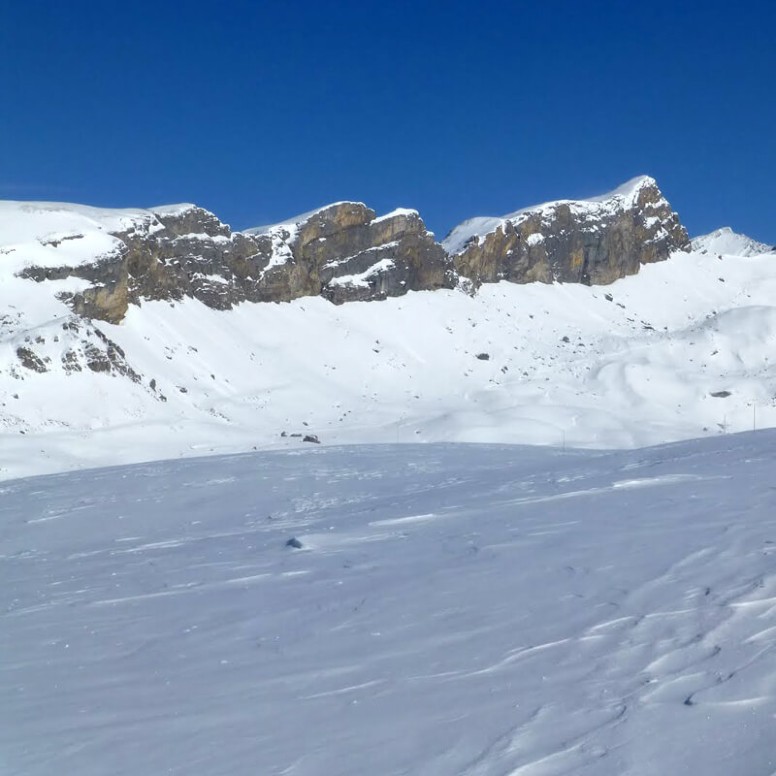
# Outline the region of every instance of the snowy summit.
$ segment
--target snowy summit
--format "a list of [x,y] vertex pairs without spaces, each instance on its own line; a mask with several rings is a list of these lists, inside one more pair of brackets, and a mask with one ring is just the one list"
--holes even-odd
[[705,253],[723,254],[747,257],[776,252],[776,246],[770,246],[752,239],[744,235],[735,233],[730,227],[723,227],[709,234],[695,238],[692,242],[693,250]]

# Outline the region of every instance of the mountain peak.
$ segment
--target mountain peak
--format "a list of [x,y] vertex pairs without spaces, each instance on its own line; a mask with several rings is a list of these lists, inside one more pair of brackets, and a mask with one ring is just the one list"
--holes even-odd
[[711,253],[719,255],[733,255],[748,257],[776,252],[776,247],[759,242],[745,235],[737,233],[730,227],[724,226],[706,235],[698,236],[691,241],[693,250],[705,253]]
[[515,282],[578,282],[588,284],[608,284],[621,277],[637,273],[642,264],[664,260],[674,251],[688,249],[689,239],[678,217],[660,191],[654,179],[648,176],[637,176],[604,195],[578,200],[556,200],[521,209],[505,216],[470,219],[454,229],[441,244],[454,257],[458,273],[476,282],[492,282],[503,279]]
[[640,175],[634,177],[612,190],[604,194],[595,196],[581,201],[599,202],[619,197],[627,199],[637,196],[640,191],[645,188],[657,188],[657,181],[652,177],[648,175]]
[[537,212],[549,213],[564,205],[581,213],[586,211],[592,214],[601,214],[605,211],[612,211],[635,206],[639,197],[644,190],[652,190],[654,199],[664,200],[655,179],[645,174],[632,178],[609,192],[588,198],[552,200],[524,207],[502,216],[485,216],[468,219],[452,229],[442,244],[449,253],[456,254],[461,253],[467,244],[475,238],[480,238],[503,227],[507,221],[520,221]]

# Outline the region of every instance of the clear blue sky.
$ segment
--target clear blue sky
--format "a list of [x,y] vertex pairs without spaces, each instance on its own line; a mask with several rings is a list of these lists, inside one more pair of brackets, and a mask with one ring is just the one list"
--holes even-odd
[[105,206],[138,206],[191,200],[212,210],[236,228],[274,221],[331,201],[355,198],[383,213],[398,206],[416,207],[440,238],[456,223],[473,215],[499,214],[543,200],[599,194],[640,173],[653,174],[693,235],[727,224],[765,242],[776,243],[776,5],[772,2],[643,2],[583,0],[516,2],[332,1],[114,2],[102,0],[6,0],[0,10],[0,198],[66,200]]

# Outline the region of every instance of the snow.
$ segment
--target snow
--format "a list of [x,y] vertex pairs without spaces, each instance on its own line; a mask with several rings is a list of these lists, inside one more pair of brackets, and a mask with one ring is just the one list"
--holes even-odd
[[77,266],[114,254],[121,248],[121,242],[107,232],[139,231],[151,233],[161,228],[152,212],[136,209],[106,209],[61,203],[0,201],[0,271],[3,275],[16,273],[31,265],[42,267]]
[[416,209],[397,208],[392,211],[376,218],[370,223],[377,223],[394,218],[403,216],[406,217],[419,217],[419,213]]
[[377,262],[362,273],[336,277],[329,281],[329,285],[338,286],[368,286],[368,280],[376,275],[391,269],[394,265],[394,261],[388,258],[384,258]]
[[508,218],[504,217],[476,217],[467,220],[455,227],[442,242],[442,245],[449,254],[453,255],[461,253],[469,242],[474,238],[481,238],[503,226]]
[[593,202],[607,202],[613,199],[618,198],[628,203],[633,203],[637,198],[641,190],[645,187],[656,187],[657,183],[655,179],[650,176],[645,175],[641,175],[633,178],[607,193],[590,198],[584,201]]
[[707,253],[741,256],[747,257],[776,252],[774,247],[756,241],[744,235],[735,233],[730,227],[723,227],[708,234],[694,238],[691,243],[694,250]]
[[[776,425],[776,361],[771,357],[776,343],[776,264],[773,254],[745,257],[679,253],[609,286],[485,284],[473,298],[457,291],[420,292],[384,301],[335,306],[317,297],[281,304],[244,304],[230,311],[213,310],[193,299],[132,305],[122,325],[96,323],[101,331],[123,349],[142,382],[89,371],[66,374],[61,361],[68,350],[82,350],[81,335],[63,329],[71,314],[56,292],[85,285],[80,279],[41,284],[0,274],[0,475],[6,478],[92,466],[260,449],[295,448],[302,443],[281,433],[316,433],[324,445],[382,442],[483,442],[621,449]],[[22,367],[16,352],[22,346],[49,360],[49,372],[37,375]]]
[[[471,297],[457,291],[422,292],[384,301],[334,306],[319,297],[215,311],[192,299],[133,304],[121,325],[77,321],[59,296],[89,285],[78,278],[40,283],[15,276],[25,265],[61,266],[109,255],[118,245],[106,232],[159,229],[155,211],[111,211],[53,203],[0,203],[0,674],[0,772],[28,776],[178,774],[427,774],[431,776],[608,776],[694,773],[715,776],[774,773],[773,722],[776,715],[776,524],[772,469],[776,431],[729,432],[776,427],[776,255],[725,229],[696,241],[695,248],[606,287],[492,284]],[[141,379],[65,369],[67,358],[104,342],[115,341]],[[40,375],[22,366],[18,351],[33,351],[48,370]],[[601,204],[633,196],[645,179],[637,179]],[[298,435],[310,433],[323,444],[304,444]],[[270,233],[284,244],[289,225]]]
[[198,206],[192,203],[181,203],[152,207],[149,211],[160,217],[179,217],[190,211],[199,209]]
[[206,233],[190,233],[178,236],[173,238],[173,242],[184,241],[196,241],[223,244],[233,242],[235,236],[217,235],[210,235]]
[[399,245],[399,241],[395,240],[372,247],[360,252],[360,253],[326,262],[324,268],[330,269],[351,262],[357,257],[361,257],[367,254],[372,253],[379,254],[391,249],[395,248]]
[[273,233],[282,230],[295,234],[299,226],[303,224],[319,213],[334,207],[342,205],[355,205],[364,206],[363,203],[348,201],[339,201],[319,207],[277,223],[253,227],[242,231],[246,234],[259,236]]
[[534,233],[529,235],[526,239],[527,245],[534,246],[542,243],[545,239],[543,235],[539,233]]
[[62,232],[69,234],[94,230],[109,232],[118,232],[150,227],[156,220],[152,211],[140,209],[107,209],[67,203],[12,201],[0,201],[0,233],[3,245],[40,240],[50,233]]
[[[88,776],[152,774],[274,774],[359,776],[363,774],[653,776],[657,774],[768,774],[774,772],[776,539],[772,482],[774,431],[613,453],[510,446],[440,445],[321,447],[103,469],[5,482],[0,495],[0,721],[0,766],[4,773],[47,776],[54,772]],[[298,551],[285,545],[293,536],[303,545]]]

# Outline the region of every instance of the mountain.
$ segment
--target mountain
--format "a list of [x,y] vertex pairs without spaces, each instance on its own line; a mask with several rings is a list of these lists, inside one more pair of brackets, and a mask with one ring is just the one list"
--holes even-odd
[[754,240],[744,235],[735,233],[730,227],[723,227],[706,235],[700,236],[692,240],[692,249],[701,253],[726,254],[747,257],[776,252],[776,246],[769,246]]
[[416,211],[398,210],[380,217],[361,203],[337,203],[305,215],[300,220],[237,234],[210,212],[191,204],[140,210],[107,210],[57,203],[1,203],[0,208],[0,237],[5,255],[12,257],[5,267],[19,277],[42,283],[70,280],[73,287],[52,286],[53,291],[79,315],[112,323],[122,322],[129,307],[151,300],[176,301],[192,297],[215,309],[228,309],[243,302],[277,302],[318,295],[337,303],[405,294],[409,291],[455,286],[455,276],[443,250],[432,238]]
[[[274,447],[298,448],[305,436],[330,444],[426,441],[515,442],[586,447],[630,447],[776,424],[776,368],[768,357],[776,340],[773,300],[776,290],[773,254],[743,257],[683,250],[670,253],[666,235],[679,233],[649,179],[639,179],[611,196],[583,203],[556,203],[526,210],[478,230],[483,245],[541,223],[547,249],[529,255],[558,274],[571,271],[572,253],[564,266],[557,245],[582,238],[589,276],[584,283],[490,283],[486,274],[461,275],[472,246],[457,253],[436,243],[415,211],[398,210],[381,218],[359,203],[339,203],[269,227],[237,233],[194,204],[141,210],[108,210],[48,203],[0,204],[0,390],[1,476],[10,477],[94,465]],[[635,215],[638,202],[664,213],[658,242],[670,260],[640,263],[624,252],[621,264],[604,263],[627,275],[605,286],[591,284],[603,267],[595,261],[653,212]],[[578,239],[563,224],[566,214],[587,231]],[[657,258],[641,246],[638,259]]]
[[773,675],[773,432],[727,433],[776,425],[776,255],[724,234],[691,244],[652,180],[640,178],[601,199],[549,204],[461,227],[439,245],[413,210],[379,216],[361,203],[337,203],[279,224],[238,233],[195,204],[133,211],[44,203],[1,203],[0,212],[0,583],[0,771],[19,774],[294,773],[524,774],[609,776],[696,772],[711,776],[773,772],[772,732],[776,703]]
[[338,202],[279,224],[235,233],[210,212],[191,204],[140,210],[107,210],[55,203],[1,203],[0,208],[0,239],[15,275],[38,282],[81,280],[77,290],[57,289],[57,294],[79,315],[114,323],[122,322],[129,306],[146,300],[194,298],[215,309],[228,309],[243,302],[289,301],[298,297],[321,296],[335,303],[380,299],[416,291],[455,287],[461,277],[477,285],[505,278],[514,282],[555,281],[601,284],[637,272],[641,264],[667,259],[671,251],[688,247],[687,235],[652,178],[642,177],[607,195],[590,201],[551,203],[490,223],[492,232],[475,241],[471,225],[482,226],[482,218],[455,229],[444,247],[435,242],[416,210],[399,209],[380,217],[362,203]]
[[671,252],[690,248],[687,232],[651,177],[641,175],[608,194],[588,200],[550,202],[499,218],[478,218],[467,221],[453,229],[442,245],[455,257],[455,265],[460,274],[480,283],[505,279],[514,282],[578,282],[588,284],[608,284],[619,278],[638,272],[641,265],[666,259]]
[[712,776],[773,773],[775,557],[773,431],[708,439],[624,453],[473,445],[387,445],[293,450],[95,470],[3,483],[2,494],[0,617],[0,760],[4,773],[28,776],[175,774],[358,776],[365,774],[607,776],[697,773]]

